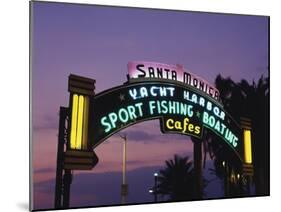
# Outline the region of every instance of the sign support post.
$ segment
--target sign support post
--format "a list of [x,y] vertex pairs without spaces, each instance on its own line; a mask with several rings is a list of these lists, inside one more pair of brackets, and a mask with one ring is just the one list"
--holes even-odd
[[194,157],[193,161],[194,161],[195,178],[195,187],[196,199],[201,199],[202,197],[202,140],[194,137],[192,137],[193,147],[194,147],[193,152]]
[[60,107],[59,118],[59,133],[58,138],[57,157],[57,163],[56,176],[55,195],[55,208],[61,208],[62,203],[61,202],[62,198],[63,180],[63,159],[64,149],[64,145],[66,142],[66,128],[65,124],[67,119],[68,108],[62,107]]
[[224,191],[225,197],[229,197],[230,195],[230,189],[229,174],[229,165],[228,161],[223,161],[224,173]]
[[63,179],[63,208],[67,208],[69,207],[70,197],[70,187],[72,180],[72,174],[70,169],[65,169],[65,171]]
[[250,194],[250,184],[252,180],[252,177],[254,173],[252,157],[252,141],[251,136],[252,126],[251,121],[249,118],[241,117],[240,119],[242,131],[243,135],[242,134],[244,145],[244,157],[243,170],[243,174],[247,181],[247,193]]
[[123,154],[122,171],[122,176],[121,193],[121,203],[124,204],[126,203],[126,198],[128,194],[128,184],[126,182],[126,164],[127,160],[126,162],[127,154],[127,136],[126,134],[124,135],[119,134],[119,135],[123,140]]
[[95,84],[95,80],[70,74],[68,84],[68,90],[70,93],[70,101],[69,108],[62,107],[60,108],[59,131],[58,139],[57,162],[55,196],[55,209],[65,208],[69,208],[70,196],[70,188],[72,180],[72,170],[91,170],[98,162],[98,158],[92,149],[88,139],[89,129],[89,121],[91,98],[94,94]]

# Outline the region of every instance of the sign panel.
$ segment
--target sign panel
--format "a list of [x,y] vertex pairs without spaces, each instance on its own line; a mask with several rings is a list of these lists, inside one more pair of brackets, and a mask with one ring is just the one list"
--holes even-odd
[[93,100],[93,111],[90,129],[93,147],[97,146],[104,140],[113,134],[129,126],[145,120],[159,119],[161,124],[161,129],[164,133],[168,132],[184,134],[201,138],[204,128],[208,128],[224,140],[235,152],[242,161],[243,150],[242,151],[241,129],[231,117],[226,113],[221,105],[211,97],[200,91],[194,88],[172,83],[164,82],[151,81],[149,82],[136,82],[113,88],[96,95]]
[[202,91],[213,98],[219,101],[219,93],[218,89],[200,77],[188,71],[186,71],[182,65],[171,65],[160,63],[152,62],[137,61],[133,62],[128,62],[128,74],[129,80],[134,80],[138,79],[142,80],[145,79],[149,79],[156,80],[154,79],[167,80],[171,80],[175,82],[182,83],[185,85],[190,86]]

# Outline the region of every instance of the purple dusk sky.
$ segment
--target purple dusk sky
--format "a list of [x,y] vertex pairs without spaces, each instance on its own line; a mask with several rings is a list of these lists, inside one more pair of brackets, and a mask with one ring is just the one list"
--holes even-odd
[[[268,76],[268,18],[261,16],[247,16],[143,9],[55,3],[33,2],[32,7],[32,92],[34,161],[33,159],[34,173],[35,208],[53,208],[53,200],[58,120],[58,111],[60,106],[68,106],[67,80],[70,73],[84,76],[96,79],[96,93],[101,91],[122,84],[126,81],[127,63],[134,60],[149,61],[171,64],[181,64],[188,70],[212,83],[218,74],[238,81],[243,78],[249,81],[256,80],[262,75]],[[192,157],[192,145],[188,137],[160,134],[158,121],[150,121],[127,129],[129,139],[128,150],[128,161],[129,177],[133,175],[136,179],[129,180],[138,182],[137,176],[142,176],[143,182],[139,178],[139,184],[132,182],[131,191],[138,191],[137,197],[130,193],[129,202],[142,202],[153,201],[147,193],[140,195],[150,188],[139,185],[151,186],[152,182],[151,174],[164,165],[164,161],[172,157],[175,153]],[[119,204],[121,173],[122,147],[118,136],[114,136],[96,149],[100,162],[92,172],[77,172],[74,182],[71,202],[72,206],[110,204]],[[101,201],[97,196],[98,190],[97,183],[109,183],[113,179],[117,182],[111,199]],[[221,188],[217,188],[213,186],[208,195],[219,196]],[[93,186],[93,190],[87,189],[88,185]],[[83,181],[80,186],[78,180]]]

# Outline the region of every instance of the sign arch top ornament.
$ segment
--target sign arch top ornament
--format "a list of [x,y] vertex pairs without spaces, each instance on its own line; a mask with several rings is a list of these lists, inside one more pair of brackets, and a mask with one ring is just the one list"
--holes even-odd
[[219,96],[220,94],[218,89],[214,86],[205,80],[195,74],[194,74],[189,71],[185,70],[183,66],[178,64],[176,65],[171,65],[162,63],[150,62],[138,61],[128,62],[128,75],[129,81],[144,80],[156,80],[154,79],[173,81],[177,83],[183,84],[187,86],[191,86],[197,89],[202,91],[216,100],[219,100]]

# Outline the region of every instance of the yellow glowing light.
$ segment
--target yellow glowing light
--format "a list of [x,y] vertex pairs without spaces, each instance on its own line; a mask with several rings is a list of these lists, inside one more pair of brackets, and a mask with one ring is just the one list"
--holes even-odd
[[81,94],[79,97],[78,113],[77,124],[77,131],[76,146],[75,144],[76,149],[81,149],[82,142],[82,138],[83,122],[83,118],[84,102],[84,98]]
[[85,96],[84,102],[84,106],[83,123],[83,132],[82,149],[86,150],[87,149],[88,133],[88,122],[89,106],[89,97]]
[[252,156],[251,141],[251,131],[249,130],[244,130],[244,155],[245,163],[251,164],[252,162]]
[[77,130],[77,118],[78,102],[78,95],[76,94],[74,94],[72,100],[72,109],[71,126],[71,130],[70,141],[70,145],[71,149],[75,149],[76,144]]

